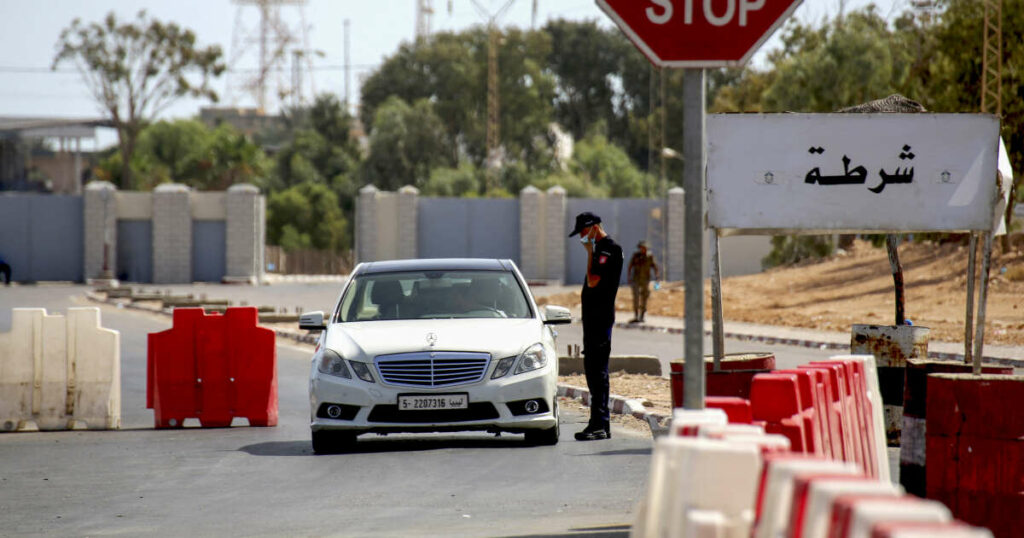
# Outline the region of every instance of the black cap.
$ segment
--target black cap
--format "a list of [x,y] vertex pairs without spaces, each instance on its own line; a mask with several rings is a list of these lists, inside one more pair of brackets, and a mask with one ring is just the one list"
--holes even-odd
[[580,233],[585,228],[602,222],[600,217],[590,212],[584,212],[577,215],[575,221],[575,226],[573,230],[568,236],[571,237]]

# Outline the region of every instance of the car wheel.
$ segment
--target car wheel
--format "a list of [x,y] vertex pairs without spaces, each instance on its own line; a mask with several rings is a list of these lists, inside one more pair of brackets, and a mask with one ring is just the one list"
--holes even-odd
[[541,430],[530,430],[525,433],[525,439],[528,444],[540,446],[549,446],[558,444],[560,430],[559,421],[559,413],[558,409],[557,398],[552,401],[553,407],[553,414],[556,421],[553,427]]
[[356,433],[341,431],[319,430],[321,431],[311,431],[313,453],[318,454],[335,454],[343,452],[352,447],[356,441]]

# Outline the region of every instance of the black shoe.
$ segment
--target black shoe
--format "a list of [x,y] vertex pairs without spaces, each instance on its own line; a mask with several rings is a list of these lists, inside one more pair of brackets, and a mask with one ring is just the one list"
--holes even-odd
[[587,428],[575,434],[575,439],[579,441],[589,441],[610,439],[611,435],[609,430],[603,429],[591,429]]

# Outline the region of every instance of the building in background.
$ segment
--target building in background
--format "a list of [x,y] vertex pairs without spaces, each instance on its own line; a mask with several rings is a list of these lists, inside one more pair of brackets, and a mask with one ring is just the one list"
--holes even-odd
[[81,194],[83,186],[91,175],[91,169],[96,160],[95,153],[82,150],[82,139],[92,140],[92,147],[96,146],[97,128],[111,128],[111,121],[103,119],[78,118],[0,117],[0,191],[25,191],[48,192],[59,194]]

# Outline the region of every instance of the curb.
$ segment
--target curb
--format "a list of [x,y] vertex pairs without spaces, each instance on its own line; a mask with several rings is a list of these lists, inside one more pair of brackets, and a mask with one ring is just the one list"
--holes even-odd
[[[610,393],[609,398],[609,409],[612,414],[629,415],[646,422],[651,426],[652,434],[656,436],[660,434],[661,426],[671,416],[649,411],[643,405],[641,400],[628,398]],[[585,405],[589,405],[590,399],[590,393],[588,389],[571,385],[559,383],[557,392],[558,396],[579,400]]]

